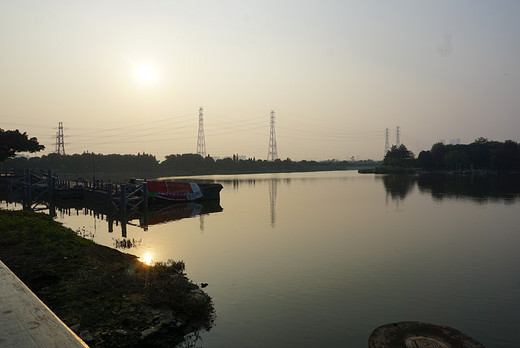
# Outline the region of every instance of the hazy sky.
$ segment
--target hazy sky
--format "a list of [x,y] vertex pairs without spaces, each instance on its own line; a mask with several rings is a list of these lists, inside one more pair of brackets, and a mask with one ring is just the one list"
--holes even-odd
[[197,152],[198,108],[204,107],[204,128],[207,153],[213,156],[241,155],[266,159],[268,154],[270,110],[275,110],[277,149],[280,158],[302,159],[382,159],[385,145],[385,127],[390,129],[390,144],[395,143],[395,128],[400,125],[402,142],[416,154],[442,139],[448,142],[456,137],[466,144],[481,136],[496,140],[520,140],[520,1],[478,0],[282,1],[173,1],[70,1],[14,1],[0,0],[0,128],[25,131],[46,146],[44,153],[54,152],[58,122],[64,122],[65,153],[152,153],[162,160],[164,155]]

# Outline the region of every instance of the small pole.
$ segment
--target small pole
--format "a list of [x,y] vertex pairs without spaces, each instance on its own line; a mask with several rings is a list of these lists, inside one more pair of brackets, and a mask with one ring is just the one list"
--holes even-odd
[[148,183],[144,182],[142,188],[143,204],[143,208],[145,211],[145,213],[148,208],[148,191],[147,184]]
[[27,169],[26,172],[26,198],[27,202],[26,203],[26,207],[27,209],[31,207],[32,201],[32,196],[31,177],[31,173],[30,169]]
[[108,183],[107,186],[107,208],[109,208],[111,207],[112,199],[112,183]]
[[120,211],[123,216],[126,216],[126,185],[122,184],[124,185],[121,185],[121,193],[120,198],[121,196],[121,203],[120,201],[121,206],[120,207]]

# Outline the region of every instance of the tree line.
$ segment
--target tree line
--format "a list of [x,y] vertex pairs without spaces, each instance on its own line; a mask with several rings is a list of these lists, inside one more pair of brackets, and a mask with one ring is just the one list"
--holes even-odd
[[62,155],[53,153],[39,157],[18,157],[12,158],[0,164],[2,170],[14,169],[37,168],[44,170],[50,169],[59,173],[75,173],[79,175],[118,173],[134,173],[139,176],[146,175],[191,175],[214,174],[274,172],[287,171],[306,171],[339,170],[376,166],[376,162],[370,160],[362,161],[340,161],[336,160],[320,161],[294,161],[290,159],[270,161],[252,158],[240,159],[236,156],[219,159],[215,159],[209,156],[203,157],[197,154],[173,154],[168,156],[160,163],[154,155],[144,153],[135,155],[110,154],[106,155],[86,152],[82,154]]
[[318,161],[293,161],[289,158],[282,160],[269,161],[254,158],[240,159],[238,155],[221,159],[215,159],[209,156],[203,157],[197,154],[173,154],[166,156],[165,160],[161,162],[153,155],[144,153],[135,155],[129,154],[98,154],[87,152],[81,154],[65,155],[53,153],[39,157],[32,157],[16,156],[22,152],[36,152],[44,149],[44,146],[39,144],[36,138],[29,138],[27,134],[17,131],[5,131],[0,128],[0,169],[4,171],[13,169],[17,170],[34,168],[81,176],[103,176],[103,174],[120,173],[125,173],[136,176],[162,176],[185,175],[273,172],[290,171],[307,171],[342,170],[363,167],[372,167],[380,163],[371,160],[355,161],[340,161],[336,160]]
[[387,153],[383,161],[382,170],[391,168],[406,169],[410,169],[417,168],[425,170],[447,170],[454,171],[477,170],[486,170],[502,172],[515,171],[520,170],[520,147],[518,143],[511,140],[507,140],[503,142],[493,141],[481,137],[469,144],[451,144],[437,143],[432,146],[431,150],[420,152],[416,159],[412,152],[407,149],[405,145],[393,146]]

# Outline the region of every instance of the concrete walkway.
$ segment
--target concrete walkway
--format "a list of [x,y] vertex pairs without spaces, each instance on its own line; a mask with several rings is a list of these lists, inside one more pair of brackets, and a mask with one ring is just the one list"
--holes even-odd
[[84,348],[88,346],[73,332],[42,302],[36,297],[26,285],[22,283],[2,261],[0,261],[0,347],[80,347]]

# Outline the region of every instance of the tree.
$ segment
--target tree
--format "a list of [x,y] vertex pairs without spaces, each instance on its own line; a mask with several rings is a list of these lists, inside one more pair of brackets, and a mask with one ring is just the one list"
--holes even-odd
[[409,151],[403,143],[398,147],[394,144],[388,152],[387,152],[383,161],[383,165],[385,166],[408,167],[412,167],[414,163],[414,154],[410,150]]
[[30,152],[32,153],[40,151],[44,149],[44,145],[40,145],[36,137],[28,138],[26,132],[22,133],[18,130],[6,130],[0,129],[0,163],[10,158],[15,157],[17,153],[24,152]]

